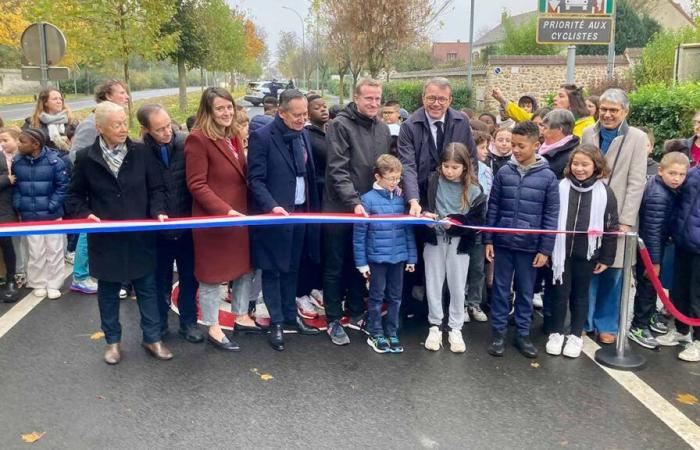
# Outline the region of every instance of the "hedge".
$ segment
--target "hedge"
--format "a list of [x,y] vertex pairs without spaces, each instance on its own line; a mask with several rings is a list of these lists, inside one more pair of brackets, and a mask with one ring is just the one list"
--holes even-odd
[[692,124],[692,119],[696,111],[700,110],[700,82],[670,86],[663,84],[653,84],[642,86],[630,94],[630,108],[629,123],[635,126],[645,126],[654,131],[656,143],[654,152],[658,155],[665,141],[669,139],[684,138],[690,137],[693,133]]
[[[399,102],[402,108],[410,112],[414,111],[422,106],[422,98],[423,81],[396,81],[383,84],[383,102],[394,100]],[[452,83],[453,93],[452,91],[453,100],[451,106],[456,109],[473,107],[472,97],[471,92],[464,83]]]

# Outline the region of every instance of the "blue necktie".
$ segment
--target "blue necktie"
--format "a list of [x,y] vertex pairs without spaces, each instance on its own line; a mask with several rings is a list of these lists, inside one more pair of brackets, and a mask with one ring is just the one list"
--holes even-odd
[[160,148],[161,158],[166,168],[169,168],[169,157],[167,145],[161,145]]

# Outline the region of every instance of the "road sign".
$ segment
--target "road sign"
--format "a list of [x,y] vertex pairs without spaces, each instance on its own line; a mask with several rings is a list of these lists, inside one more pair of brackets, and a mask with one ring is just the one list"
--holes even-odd
[[585,17],[539,16],[537,22],[537,43],[544,44],[597,45],[610,44],[613,33],[613,20],[609,17]]
[[570,15],[574,14],[585,15],[612,15],[614,10],[614,0],[538,0],[540,14],[563,14]]
[[66,42],[65,38],[61,31],[52,24],[43,22],[44,23],[35,23],[26,28],[21,37],[22,61],[22,65],[31,66],[41,66],[41,30],[42,26],[45,35],[46,57],[46,65],[52,65],[56,64],[61,60],[65,54]]
[[[22,66],[21,71],[23,80],[28,81],[42,81],[42,74],[41,67],[37,66]],[[48,79],[53,80],[61,81],[69,79],[70,73],[69,69],[66,67],[47,67],[47,75]]]

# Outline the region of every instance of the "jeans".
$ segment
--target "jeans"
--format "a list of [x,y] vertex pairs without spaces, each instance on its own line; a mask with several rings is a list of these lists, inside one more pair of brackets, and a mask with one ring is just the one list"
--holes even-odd
[[[675,249],[674,274],[673,287],[671,291],[671,297],[678,310],[685,315],[694,318],[700,318],[700,254],[689,252],[678,246]],[[690,330],[690,326],[676,320],[676,327],[677,331],[683,334],[687,334]],[[700,327],[694,327],[694,340],[700,340]]]
[[594,276],[591,282],[589,293],[589,307],[588,316],[585,329],[590,332],[595,331],[616,334],[618,331],[619,311],[622,286],[622,269],[616,268],[608,268],[605,272]]
[[196,312],[196,295],[198,284],[194,274],[194,254],[192,233],[188,230],[177,239],[171,239],[157,238],[157,254],[156,285],[161,325],[166,330],[168,326],[168,313],[170,309],[172,287],[173,283],[173,261],[177,264],[179,286],[178,295],[178,303],[180,326],[182,328],[195,324],[197,319]]
[[87,236],[85,233],[79,235],[76,245],[75,252],[73,270],[73,277],[75,281],[80,281],[89,277],[88,251]]
[[516,251],[502,247],[495,246],[494,273],[494,279],[492,291],[491,310],[492,328],[494,332],[502,333],[506,331],[510,306],[509,297],[512,284],[515,290],[515,320],[518,336],[529,336],[533,310],[532,302],[537,269],[532,266],[536,253]]
[[[222,285],[218,283],[211,284],[207,283],[199,283],[199,303],[202,314],[202,323],[209,326],[215,325],[219,323],[219,312],[221,303]],[[253,276],[253,272],[250,272],[231,282],[232,292],[231,310],[236,316],[248,313],[248,304]]]
[[570,334],[581,337],[589,308],[589,290],[591,281],[596,263],[583,258],[570,257],[566,259],[562,283],[557,282],[550,291],[552,292],[550,309],[551,315],[551,332],[563,334],[568,305],[571,313],[571,329]]
[[479,242],[474,244],[469,253],[469,264],[467,280],[466,301],[466,305],[479,306],[484,299],[485,293],[485,247],[479,238]]
[[369,263],[371,276],[369,283],[368,318],[368,332],[373,336],[383,335],[381,308],[384,301],[386,301],[388,306],[388,311],[385,318],[386,326],[386,335],[391,337],[397,335],[399,323],[399,313],[402,295],[403,277],[405,262],[395,264],[381,263]]
[[361,316],[364,312],[364,279],[355,267],[352,240],[353,228],[352,224],[323,224],[323,257],[324,261],[323,288],[324,301],[327,319],[329,323],[335,320],[339,320],[343,314],[342,303],[347,291],[346,306],[352,317]]
[[[135,290],[141,317],[140,325],[142,330],[144,343],[153,343],[161,340],[160,334],[161,330],[158,309],[154,274],[149,274],[139,279],[131,280]],[[119,294],[122,283],[98,280],[98,291],[97,295],[102,329],[107,343],[111,344],[121,342],[122,330],[119,318],[120,303]]]

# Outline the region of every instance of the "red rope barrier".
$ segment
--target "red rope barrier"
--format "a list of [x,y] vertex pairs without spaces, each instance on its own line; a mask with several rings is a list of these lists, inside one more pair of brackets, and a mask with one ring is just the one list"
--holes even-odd
[[690,326],[696,327],[700,327],[700,318],[691,318],[683,314],[674,306],[664,289],[661,282],[655,272],[648,249],[646,247],[641,239],[639,239],[639,249],[640,255],[647,273],[648,277],[655,289],[664,306],[677,320]]

